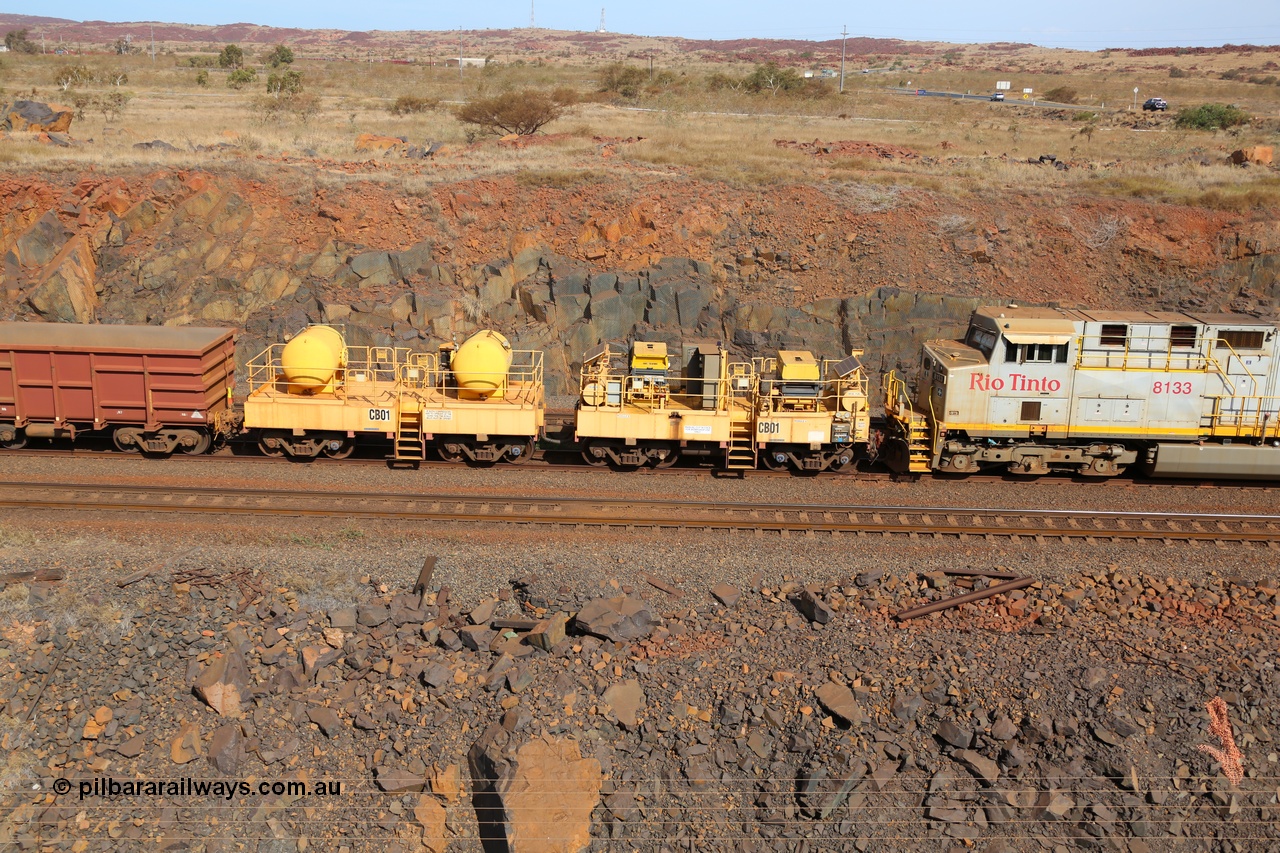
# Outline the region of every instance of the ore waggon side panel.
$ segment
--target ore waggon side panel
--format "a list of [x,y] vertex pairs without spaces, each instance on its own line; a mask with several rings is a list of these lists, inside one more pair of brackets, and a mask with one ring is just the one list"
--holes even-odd
[[[1107,312],[1011,307],[976,310],[964,342],[931,341],[925,346],[915,397],[910,400],[903,384],[892,375],[886,382],[890,461],[901,469],[963,472],[999,464],[1016,473],[1038,474],[1057,469],[1108,477],[1137,462],[1152,474],[1213,476],[1224,465],[1240,475],[1268,478],[1280,475],[1280,429],[1275,324],[1252,317],[1171,312]],[[1220,446],[1220,451],[1190,454],[1178,448],[1207,444]]]
[[32,437],[74,437],[79,432],[109,430],[120,449],[141,449],[158,454],[178,449],[195,454],[209,449],[212,435],[231,430],[230,398],[235,376],[235,335],[232,330],[215,328],[0,322],[0,442],[12,446]]

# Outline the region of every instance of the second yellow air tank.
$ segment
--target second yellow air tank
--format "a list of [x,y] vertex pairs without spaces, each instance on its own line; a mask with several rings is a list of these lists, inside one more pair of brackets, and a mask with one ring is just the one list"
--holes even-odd
[[468,338],[452,356],[451,366],[458,385],[460,397],[466,399],[487,399],[496,394],[505,394],[508,373],[512,362],[512,348],[508,340],[500,333],[490,330],[483,330]]

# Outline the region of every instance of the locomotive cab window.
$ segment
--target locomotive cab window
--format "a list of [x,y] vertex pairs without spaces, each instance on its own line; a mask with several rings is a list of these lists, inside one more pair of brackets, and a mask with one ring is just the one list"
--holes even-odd
[[1230,330],[1219,330],[1219,341],[1234,350],[1256,350],[1263,348],[1265,337],[1264,332],[1260,331]]
[[1012,363],[1067,363],[1068,345],[1064,344],[1030,344],[1020,345],[1010,342],[1006,342],[1005,361]]
[[1128,328],[1126,324],[1103,324],[1100,336],[1100,345],[1105,346],[1114,346],[1121,347],[1125,346],[1128,336]]
[[1197,343],[1197,326],[1184,325],[1182,326],[1172,326],[1170,334],[1170,340],[1172,348],[1194,348]]
[[983,329],[979,327],[971,327],[966,337],[965,343],[969,346],[977,349],[982,352],[985,357],[990,358],[994,348],[996,337],[994,333],[989,330]]

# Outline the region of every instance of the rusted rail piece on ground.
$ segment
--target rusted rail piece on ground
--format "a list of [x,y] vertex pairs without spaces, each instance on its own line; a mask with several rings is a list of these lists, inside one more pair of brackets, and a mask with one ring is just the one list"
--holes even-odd
[[1033,578],[1019,578],[989,587],[916,607],[896,613],[894,618],[900,621],[904,621],[955,607],[983,599],[998,594],[1010,592],[1030,586],[1037,581]]

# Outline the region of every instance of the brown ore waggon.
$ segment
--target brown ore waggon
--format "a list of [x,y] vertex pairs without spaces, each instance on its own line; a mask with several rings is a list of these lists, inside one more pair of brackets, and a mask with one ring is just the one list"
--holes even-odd
[[119,449],[161,455],[179,451],[194,454],[206,452],[215,438],[236,428],[230,398],[235,379],[234,331],[226,329],[183,327],[152,327],[5,322],[0,323],[0,446],[21,447],[28,438],[75,438],[77,434],[92,432],[109,435]]

